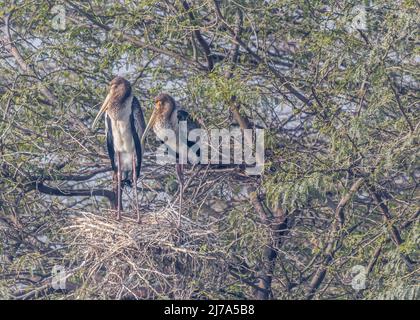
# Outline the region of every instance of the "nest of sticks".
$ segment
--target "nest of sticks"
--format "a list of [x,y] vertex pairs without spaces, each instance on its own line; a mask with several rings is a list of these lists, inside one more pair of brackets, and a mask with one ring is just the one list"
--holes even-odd
[[[75,299],[95,293],[98,298],[127,299],[154,299],[159,298],[184,299],[205,297],[206,287],[200,287],[200,283],[215,286],[224,281],[222,276],[225,272],[224,253],[220,248],[213,223],[206,221],[194,221],[182,215],[181,225],[177,228],[178,214],[176,209],[170,206],[153,213],[143,214],[142,224],[137,224],[134,219],[125,217],[117,222],[113,211],[106,211],[99,215],[85,212],[69,217],[69,222],[63,230],[63,234],[68,240],[72,264],[78,266],[73,278],[77,283],[73,294]],[[204,279],[211,274],[219,275],[217,279]]]

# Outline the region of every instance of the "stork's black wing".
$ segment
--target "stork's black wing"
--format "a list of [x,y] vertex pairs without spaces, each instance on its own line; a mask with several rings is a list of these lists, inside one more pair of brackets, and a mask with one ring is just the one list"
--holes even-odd
[[141,138],[146,127],[144,117],[138,99],[135,97],[133,97],[132,106],[132,112],[130,116],[130,123],[136,151],[136,156],[137,160],[136,165],[136,176],[139,177],[140,170],[142,159]]
[[113,141],[112,127],[111,120],[107,114],[105,114],[105,129],[107,145],[108,154],[111,161],[111,165],[114,172],[117,170],[115,162],[115,153]]
[[[176,132],[179,132],[179,122],[184,121],[188,122],[187,123],[187,135],[192,130],[200,128],[198,124],[191,116],[188,112],[182,109],[177,108],[175,112],[173,113],[177,116],[172,116],[171,120],[172,124],[172,125],[175,129]],[[189,141],[188,139],[187,144],[188,148],[190,148],[195,145],[195,141]],[[200,149],[199,149],[195,151],[197,157],[200,157]]]
[[194,129],[199,128],[200,128],[198,124],[193,119],[187,111],[180,109],[178,109],[177,112],[177,121],[186,121],[187,123],[187,130],[188,132]]

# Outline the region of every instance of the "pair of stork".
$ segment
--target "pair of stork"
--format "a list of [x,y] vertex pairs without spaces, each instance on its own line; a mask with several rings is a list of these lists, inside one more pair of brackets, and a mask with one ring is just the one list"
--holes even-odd
[[[117,219],[120,219],[122,207],[122,190],[125,185],[131,186],[134,191],[137,216],[137,221],[140,222],[140,214],[138,206],[138,197],[136,185],[140,172],[146,134],[151,128],[158,137],[164,137],[164,130],[170,129],[174,131],[178,141],[178,131],[179,121],[187,121],[187,129],[198,128],[198,126],[187,113],[178,106],[170,95],[166,94],[161,94],[156,97],[155,102],[155,106],[146,127],[143,113],[138,100],[133,94],[131,84],[127,80],[122,77],[116,77],[110,82],[109,91],[92,125],[94,129],[101,116],[105,113],[105,128],[108,153],[113,171],[114,191],[117,195]],[[182,175],[182,165],[178,164],[176,166],[178,179],[180,186],[180,201],[182,201],[183,178]]]

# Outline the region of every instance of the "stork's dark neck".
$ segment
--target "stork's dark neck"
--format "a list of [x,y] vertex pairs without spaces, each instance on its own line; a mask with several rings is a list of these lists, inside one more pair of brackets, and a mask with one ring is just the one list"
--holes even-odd
[[110,100],[110,105],[108,111],[109,116],[114,120],[126,120],[129,116],[131,113],[132,109],[131,107],[132,103],[132,99],[133,97],[131,93],[126,97],[113,99]]
[[127,103],[131,95],[131,86],[127,85],[120,85],[113,90],[112,90],[111,94],[109,110],[112,112],[110,113],[115,113],[122,109],[124,109],[128,105]]
[[165,119],[166,120],[170,120],[170,119],[172,116],[173,112],[177,111],[176,110],[176,106],[175,104],[171,104],[162,109],[161,116],[161,117]]
[[159,113],[161,118],[165,118],[169,119],[176,108],[176,103],[174,99],[168,94],[164,93],[161,93],[160,95],[156,97],[157,109],[156,111]]
[[112,91],[111,96],[111,102],[114,103],[118,103],[123,104],[127,98],[129,98],[131,94],[131,86],[130,86],[127,84],[123,85],[121,85],[117,87]]

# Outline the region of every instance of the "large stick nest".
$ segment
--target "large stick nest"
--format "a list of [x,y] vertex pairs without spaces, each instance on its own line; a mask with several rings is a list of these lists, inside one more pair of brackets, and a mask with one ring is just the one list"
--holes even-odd
[[[171,207],[167,207],[156,213],[143,215],[142,224],[137,224],[132,218],[124,217],[118,222],[112,211],[104,212],[102,216],[86,212],[70,217],[69,225],[64,230],[64,235],[72,239],[70,244],[72,255],[72,260],[76,265],[83,266],[75,274],[78,283],[82,283],[75,292],[75,297],[79,298],[86,294],[99,293],[98,298],[130,299],[161,298],[169,298],[182,299],[204,297],[207,290],[204,286],[214,287],[223,280],[223,276],[226,265],[224,257],[225,253],[219,248],[212,223],[204,221],[193,221],[183,215],[181,222],[181,227],[177,228],[178,211]],[[207,278],[212,275],[212,279]]]

